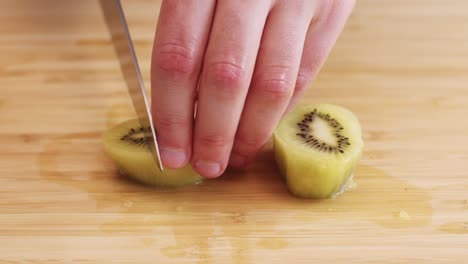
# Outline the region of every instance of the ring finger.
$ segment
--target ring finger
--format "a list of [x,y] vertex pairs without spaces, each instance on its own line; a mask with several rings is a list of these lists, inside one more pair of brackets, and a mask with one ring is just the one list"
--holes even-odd
[[304,5],[293,5],[289,2],[284,1],[273,8],[268,19],[261,46],[255,71],[240,123],[230,161],[231,166],[239,167],[245,165],[268,140],[276,124],[284,112],[293,93],[302,53],[304,40],[315,9],[314,1],[303,1]]

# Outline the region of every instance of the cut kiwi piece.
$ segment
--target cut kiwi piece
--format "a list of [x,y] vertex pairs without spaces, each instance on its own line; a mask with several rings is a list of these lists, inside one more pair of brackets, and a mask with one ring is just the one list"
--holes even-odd
[[119,124],[105,131],[103,138],[105,150],[121,173],[141,183],[148,185],[166,187],[176,187],[200,183],[203,179],[189,164],[179,169],[170,169],[165,167],[163,172],[160,171],[158,164],[151,152],[149,147],[149,143],[153,138],[146,136],[146,132],[150,131],[150,127],[141,127],[138,119],[132,119]]
[[343,192],[342,188],[352,176],[354,169],[361,157],[364,144],[362,139],[360,123],[356,116],[350,111],[340,106],[329,104],[300,104],[284,116],[274,131],[273,138],[275,157],[279,170],[286,180],[288,188],[292,194],[304,198],[332,198],[335,194]]

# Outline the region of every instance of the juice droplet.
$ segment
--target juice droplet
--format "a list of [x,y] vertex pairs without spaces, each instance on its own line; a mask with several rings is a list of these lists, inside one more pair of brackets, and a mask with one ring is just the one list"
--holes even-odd
[[398,215],[399,219],[406,221],[407,221],[411,220],[411,216],[405,211],[403,210],[401,211],[400,211]]
[[258,244],[261,247],[267,249],[275,250],[282,249],[288,246],[288,242],[286,240],[279,238],[266,238],[259,241]]
[[450,223],[446,223],[439,227],[439,230],[445,232],[445,233],[456,234],[468,234],[468,222],[448,222]]
[[123,205],[125,206],[123,207],[129,208],[133,206],[133,202],[128,200],[129,201],[125,201]]

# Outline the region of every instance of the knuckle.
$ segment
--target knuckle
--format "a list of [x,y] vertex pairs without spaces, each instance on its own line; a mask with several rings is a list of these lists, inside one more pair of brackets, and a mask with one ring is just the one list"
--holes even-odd
[[186,131],[189,129],[190,125],[190,121],[185,118],[182,117],[177,115],[165,114],[166,115],[162,115],[156,119],[155,123],[157,128],[162,131],[167,135],[171,135],[171,132],[176,131]]
[[292,86],[290,81],[285,80],[281,80],[275,79],[277,80],[270,80],[265,82],[262,89],[262,92],[266,97],[276,101],[283,101],[287,99],[288,99],[292,92]]
[[307,89],[308,86],[310,81],[313,76],[313,71],[305,68],[304,69],[300,69],[296,80],[295,88],[294,90],[299,92],[304,90]]
[[197,140],[199,144],[205,148],[218,148],[227,146],[233,142],[233,137],[231,137],[224,135],[207,134],[207,135],[200,136]]
[[255,136],[249,136],[240,134],[236,139],[236,142],[234,150],[236,153],[243,154],[247,156],[251,155],[253,153],[257,152],[265,143],[265,137]]
[[222,61],[209,64],[206,69],[206,75],[207,81],[215,87],[220,93],[229,96],[237,95],[242,83],[245,76],[245,68],[241,65],[237,63],[226,61]]
[[193,51],[185,45],[179,42],[175,41],[175,42],[166,43],[162,45],[158,48],[158,54],[156,63],[158,68],[163,71],[170,74],[172,76],[187,77],[191,75],[195,72],[196,67],[194,58]]
[[290,77],[291,68],[287,66],[272,66],[267,69],[261,76],[258,81],[256,90],[262,95],[260,96],[276,101],[282,101],[287,100],[290,96],[292,92],[294,86]]

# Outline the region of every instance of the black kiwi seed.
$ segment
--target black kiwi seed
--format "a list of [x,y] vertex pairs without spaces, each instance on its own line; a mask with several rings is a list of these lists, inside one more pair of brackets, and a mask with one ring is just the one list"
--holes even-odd
[[130,128],[127,134],[123,135],[120,139],[122,141],[128,142],[128,143],[137,145],[138,146],[147,146],[148,144],[152,139],[152,137],[148,137],[147,135],[140,135],[145,133],[141,133],[141,132],[150,131],[151,127],[140,127],[138,128]]
[[[306,143],[313,148],[322,151],[330,153],[343,153],[347,147],[351,145],[348,138],[342,135],[341,132],[344,128],[339,121],[334,118],[328,113],[323,113],[314,108],[314,110],[304,115],[304,118],[300,122],[296,123],[300,130],[296,135],[303,139],[305,143]],[[309,124],[313,122],[315,118],[319,118],[327,122],[328,124],[333,130],[333,134],[336,138],[336,145],[330,145],[324,142],[319,141],[314,135],[310,133],[311,131]]]

